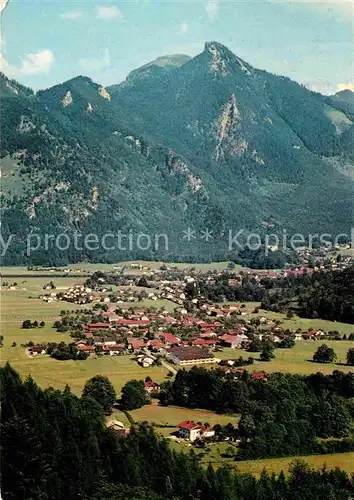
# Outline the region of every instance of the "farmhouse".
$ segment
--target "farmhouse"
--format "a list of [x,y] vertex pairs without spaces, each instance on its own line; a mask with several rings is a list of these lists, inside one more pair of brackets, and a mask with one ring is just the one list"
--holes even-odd
[[91,333],[101,331],[109,330],[111,326],[109,323],[99,322],[95,323],[90,323],[84,326],[86,333]]
[[130,339],[127,339],[129,348],[135,351],[136,350],[142,349],[145,345],[145,341],[143,339],[133,338],[128,338]]
[[206,438],[215,436],[215,431],[209,427],[205,427],[192,421],[183,421],[178,425],[179,431],[179,436],[184,439],[187,439],[191,441],[194,441],[199,438]]
[[154,382],[151,380],[147,380],[144,385],[145,387],[145,391],[149,394],[153,392],[159,392],[160,390],[160,386],[158,383]]
[[180,343],[180,339],[172,334],[167,332],[164,332],[160,334],[160,338],[161,336],[163,338],[166,345],[167,346],[177,345]]
[[239,335],[234,335],[224,334],[223,336],[219,337],[219,339],[222,343],[225,346],[231,348],[241,348],[243,345],[243,343],[248,341],[248,337],[243,334]]
[[130,432],[130,429],[125,427],[123,423],[117,420],[115,420],[107,422],[107,427],[114,430],[117,434],[118,435],[122,437],[126,437]]
[[175,347],[170,349],[169,353],[172,360],[177,364],[183,366],[188,365],[212,363],[218,362],[217,361],[213,354],[206,349],[196,346],[187,346],[185,347]]

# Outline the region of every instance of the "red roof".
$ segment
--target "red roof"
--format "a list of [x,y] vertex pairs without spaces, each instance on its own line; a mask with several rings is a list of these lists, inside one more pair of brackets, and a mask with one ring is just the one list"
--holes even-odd
[[109,351],[113,351],[123,349],[125,348],[125,345],[123,344],[116,344],[112,345],[107,345],[103,346],[103,350]]
[[201,428],[201,426],[197,424],[193,421],[188,421],[188,420],[186,421],[182,421],[178,426],[178,428],[188,430],[196,429]]
[[233,335],[243,334],[245,330],[243,329],[245,328],[240,327],[236,329],[229,333]]
[[91,323],[87,324],[87,328],[91,330],[98,330],[109,329],[111,324],[102,322],[97,322],[95,323]]
[[145,389],[155,388],[160,387],[158,383],[151,381],[153,380],[150,380],[146,381],[144,385],[145,387]]
[[217,341],[215,340],[217,339],[200,339],[202,338],[194,340],[193,344],[196,345],[202,346],[203,345],[215,345]]
[[124,325],[136,325],[141,326],[149,324],[149,320],[145,320],[137,319],[139,320],[123,319],[117,319],[115,322],[118,326],[119,324]]
[[154,348],[158,349],[162,348],[164,344],[159,340],[158,339],[154,339],[150,341],[150,346],[154,347]]
[[144,340],[140,339],[131,339],[128,341],[131,346],[134,350],[137,349],[139,349],[145,346],[145,344]]
[[230,343],[234,342],[237,338],[236,336],[228,334],[225,334],[221,336],[220,335],[219,339],[224,341],[225,342]]
[[159,335],[164,338],[165,342],[173,344],[177,344],[179,343],[179,339],[175,336],[173,334],[166,332],[164,332]]
[[91,332],[87,332],[86,334],[86,338],[93,338],[94,337],[92,333]]
[[95,350],[95,346],[87,345],[78,345],[78,350],[86,352],[91,352]]
[[253,372],[251,375],[251,379],[254,380],[267,380],[267,375],[263,372]]
[[215,323],[204,323],[202,322],[197,325],[199,326],[203,329],[210,329],[215,328],[221,325],[217,322]]

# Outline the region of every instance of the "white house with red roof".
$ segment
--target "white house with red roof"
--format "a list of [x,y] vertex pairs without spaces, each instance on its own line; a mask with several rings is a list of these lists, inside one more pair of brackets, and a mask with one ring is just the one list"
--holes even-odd
[[182,421],[178,426],[179,430],[179,437],[190,440],[190,441],[194,441],[199,438],[206,438],[215,436],[215,431],[209,427],[198,424],[193,421]]

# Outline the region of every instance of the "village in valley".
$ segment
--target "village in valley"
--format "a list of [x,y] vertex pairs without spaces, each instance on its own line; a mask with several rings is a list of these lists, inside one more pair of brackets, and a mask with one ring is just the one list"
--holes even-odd
[[[239,418],[237,414],[220,415],[208,411],[164,406],[161,398],[165,385],[172,382],[179,371],[203,367],[224,380],[248,378],[266,383],[271,372],[311,373],[315,370],[311,359],[319,344],[328,343],[339,352],[338,364],[323,365],[320,369],[329,374],[334,369],[350,371],[343,361],[348,349],[354,345],[354,325],[318,320],[303,319],[288,313],[271,311],[262,308],[262,289],[271,281],[282,277],[308,275],[317,271],[304,264],[279,271],[243,269],[226,262],[215,267],[140,263],[67,268],[30,268],[2,278],[2,297],[5,302],[4,319],[11,324],[10,337],[2,339],[9,359],[25,376],[30,375],[42,385],[58,387],[68,384],[79,394],[81,381],[100,373],[107,374],[115,386],[118,395],[117,406],[106,422],[121,436],[127,435],[133,422],[148,421],[175,446],[191,446],[203,449],[214,444],[224,453],[227,446],[237,446],[238,438],[235,428]],[[146,399],[142,408],[127,412],[119,402],[119,391],[131,380],[143,383]],[[342,268],[352,262],[352,258],[334,260],[333,265]],[[32,282],[37,294],[27,295]]]

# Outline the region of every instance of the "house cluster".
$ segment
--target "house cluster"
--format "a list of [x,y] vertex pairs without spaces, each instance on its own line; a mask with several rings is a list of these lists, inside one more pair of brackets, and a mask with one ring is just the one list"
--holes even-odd
[[[85,285],[77,284],[64,291],[55,290],[50,287],[46,287],[47,290],[51,289],[50,293],[43,293],[39,298],[45,302],[64,301],[78,304],[99,303],[110,303],[112,296],[116,304],[131,303],[139,302],[141,299],[141,292],[138,290],[134,290],[128,287],[123,289],[119,289],[113,294],[109,290],[107,286],[101,285],[94,289]],[[151,292],[151,293],[146,294],[146,298],[155,301],[160,297],[155,293]]]
[[[95,347],[100,346],[103,352],[110,355],[118,354],[126,350],[137,353],[141,351],[148,351],[169,355],[174,362],[181,365],[215,362],[212,351],[219,347],[226,347],[239,348],[246,347],[250,341],[246,334],[247,328],[243,326],[225,329],[221,321],[200,318],[185,311],[180,312],[178,319],[165,311],[159,313],[142,308],[130,309],[126,308],[116,309],[116,305],[110,305],[109,310],[100,314],[104,321],[93,321],[83,325],[83,333],[86,338],[80,340],[77,344],[79,349],[89,353],[95,351]],[[239,306],[231,305],[220,310],[225,317]],[[147,367],[154,362],[146,358],[137,358],[138,362]],[[215,311],[211,308],[205,314]]]
[[[158,311],[148,308],[135,308],[109,303],[107,311],[94,311],[90,318],[90,322],[81,324],[82,334],[77,343],[78,350],[90,353],[100,352],[110,356],[130,353],[134,353],[136,361],[142,366],[149,367],[156,361],[156,355],[168,356],[175,364],[182,366],[198,364],[218,363],[216,352],[222,348],[241,349],[246,349],[254,336],[262,341],[265,337],[275,343],[281,342],[285,335],[278,323],[261,315],[248,318],[243,316],[243,307],[239,304],[232,304],[221,306],[210,304],[204,304],[197,313],[190,313],[181,307],[173,313],[163,310]],[[298,332],[294,335],[296,340],[324,337],[325,333],[320,330],[305,332]]]

